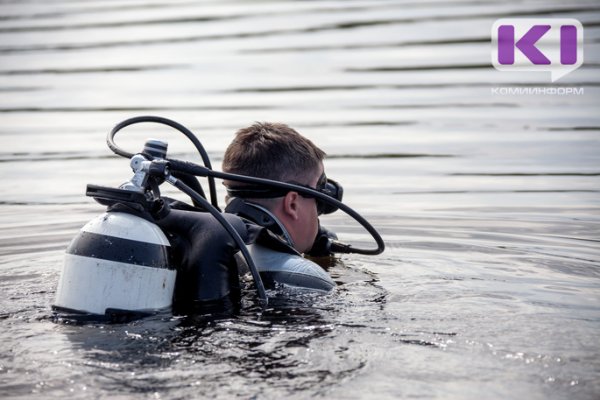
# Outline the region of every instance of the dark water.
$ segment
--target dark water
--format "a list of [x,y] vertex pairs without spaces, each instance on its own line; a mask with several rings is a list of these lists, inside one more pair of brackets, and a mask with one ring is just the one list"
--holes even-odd
[[[284,398],[597,399],[600,395],[600,161],[599,74],[600,7],[597,1],[313,1],[309,2],[185,1],[30,1],[0,1],[0,325],[0,395],[4,398]],[[128,161],[111,155],[104,142],[107,131],[120,120],[145,113],[169,117],[191,128],[206,146],[216,166],[236,129],[258,120],[284,121],[318,143],[330,156],[326,163],[327,173],[344,184],[346,202],[363,213],[382,233],[388,247],[381,257],[344,256],[329,270],[339,286],[330,296],[274,300],[271,308],[261,312],[249,298],[240,317],[213,322],[159,316],[129,324],[77,326],[53,323],[49,318],[65,246],[80,227],[103,209],[83,196],[86,183],[117,185],[129,178]],[[496,19],[506,16],[578,18],[585,27],[585,65],[552,85],[548,74],[499,72],[490,67],[490,28]],[[198,161],[189,144],[169,131],[147,125],[117,139],[123,146],[136,151],[147,136],[168,139],[172,156]],[[340,214],[323,219],[345,240],[368,245],[368,236]],[[584,93],[567,95],[495,94],[493,89],[512,87],[584,88]]]

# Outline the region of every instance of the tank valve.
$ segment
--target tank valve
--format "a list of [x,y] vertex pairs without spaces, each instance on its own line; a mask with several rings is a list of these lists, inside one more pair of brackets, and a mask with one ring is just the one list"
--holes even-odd
[[131,159],[130,165],[134,173],[134,175],[131,180],[124,183],[118,188],[122,189],[140,192],[145,192],[148,186],[148,180],[150,171],[153,163],[152,160],[164,160],[167,153],[168,142],[156,139],[148,139],[144,145],[142,153],[134,155]]

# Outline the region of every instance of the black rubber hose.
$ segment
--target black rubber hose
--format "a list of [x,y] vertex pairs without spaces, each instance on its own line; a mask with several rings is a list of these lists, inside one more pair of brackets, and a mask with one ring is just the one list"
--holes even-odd
[[262,303],[263,307],[267,306],[268,301],[262,280],[255,264],[243,240],[235,229],[223,216],[219,210],[212,206],[209,202],[180,180],[172,176],[167,176],[166,181],[168,182],[186,194],[199,203],[213,216],[217,219],[220,224],[224,227],[234,240],[239,248],[243,256],[246,261],[255,283],[259,297]]
[[332,250],[339,253],[353,253],[369,255],[375,255],[380,254],[385,250],[385,245],[382,238],[372,225],[358,213],[343,203],[329,196],[309,188],[297,185],[261,178],[247,176],[215,171],[190,162],[175,160],[169,160],[169,168],[174,171],[179,171],[202,177],[211,176],[216,178],[241,182],[261,185],[295,191],[301,193],[320,199],[336,206],[353,218],[369,232],[377,244],[377,248],[373,249],[368,249],[356,248],[352,246],[335,241],[332,242]]
[[[128,158],[134,157],[135,153],[130,153],[120,148],[114,141],[114,137],[118,131],[130,125],[146,122],[158,123],[172,127],[185,135],[194,145],[201,157],[205,166],[212,170],[212,166],[208,155],[201,143],[193,133],[184,126],[172,120],[166,118],[155,116],[139,116],[124,120],[115,126],[107,135],[107,143],[109,148],[116,154]],[[211,176],[207,176],[208,180],[210,196],[212,205],[219,210],[219,208],[214,178]]]

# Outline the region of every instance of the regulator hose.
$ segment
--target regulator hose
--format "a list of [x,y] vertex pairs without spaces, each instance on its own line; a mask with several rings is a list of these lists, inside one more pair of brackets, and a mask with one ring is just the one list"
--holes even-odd
[[[124,120],[115,126],[107,135],[107,143],[109,148],[116,154],[126,158],[131,158],[137,153],[130,153],[120,148],[114,141],[115,134],[126,127],[134,124],[146,122],[157,123],[169,126],[184,134],[194,145],[201,157],[205,166],[212,170],[212,166],[208,154],[196,136],[188,129],[184,126],[172,120],[166,118],[155,116],[139,116]],[[214,178],[212,176],[208,176],[209,191],[212,205],[219,210],[219,208]]]
[[223,216],[219,210],[211,205],[210,203],[182,181],[176,178],[171,175],[167,175],[165,180],[202,205],[227,231],[234,240],[247,263],[249,269],[253,277],[261,303],[263,307],[267,306],[268,300],[263,283],[257,268],[243,240],[235,229]]
[[304,194],[323,200],[336,206],[353,218],[367,230],[376,242],[377,247],[373,249],[368,249],[356,248],[351,245],[346,244],[336,241],[332,241],[331,247],[331,251],[339,253],[354,253],[368,255],[377,255],[382,253],[385,248],[384,242],[380,235],[370,223],[354,210],[343,203],[327,195],[312,189],[303,186],[267,179],[247,176],[216,171],[187,161],[172,160],[168,160],[168,167],[170,170],[183,172],[192,175],[204,177],[212,176],[216,178],[241,182],[268,186],[293,191]]

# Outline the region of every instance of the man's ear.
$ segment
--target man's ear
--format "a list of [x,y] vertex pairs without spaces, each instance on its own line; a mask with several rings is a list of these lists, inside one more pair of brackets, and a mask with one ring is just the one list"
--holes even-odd
[[294,220],[297,220],[299,217],[298,213],[299,203],[299,193],[291,191],[287,193],[283,200],[283,211],[285,215]]

